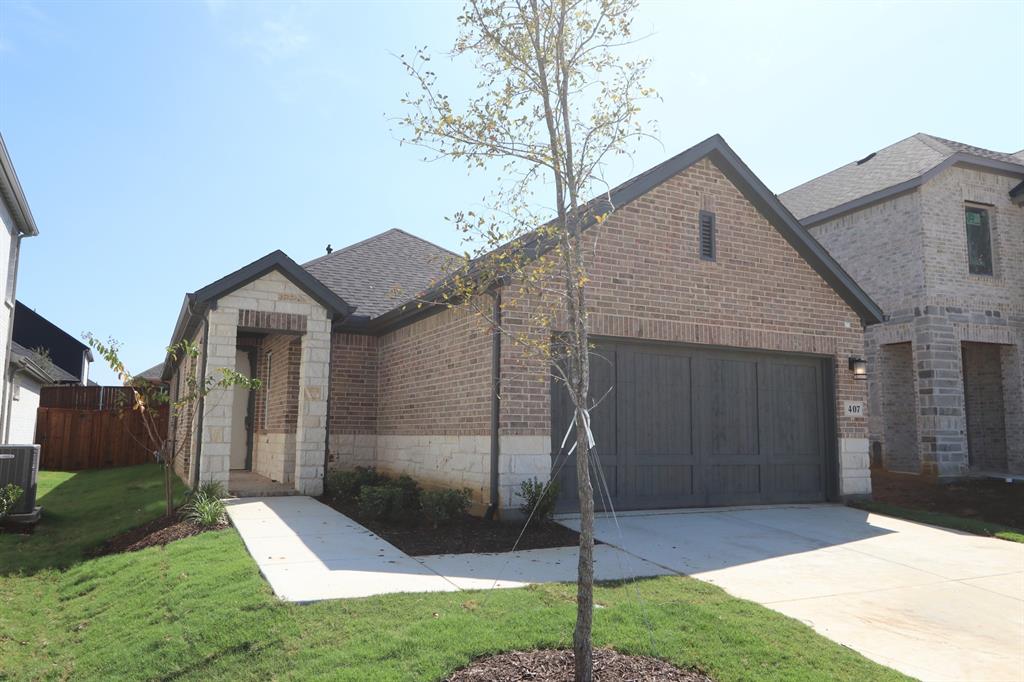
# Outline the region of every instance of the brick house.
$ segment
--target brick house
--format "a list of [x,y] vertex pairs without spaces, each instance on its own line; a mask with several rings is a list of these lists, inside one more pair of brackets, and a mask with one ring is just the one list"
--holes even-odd
[[886,322],[869,328],[866,336],[869,367],[869,424],[873,459],[891,470],[951,478],[972,473],[1024,473],[1024,178],[1024,151],[1013,154],[995,152],[923,134],[917,134],[779,195],[781,200],[886,312]]
[[[870,493],[867,422],[862,409],[868,390],[849,367],[864,354],[864,326],[881,321],[881,311],[717,135],[612,190],[608,198],[617,209],[603,224],[586,226],[591,328],[601,362],[593,362],[595,391],[613,390],[593,412],[598,456],[611,499],[618,509],[823,500]],[[218,480],[241,492],[241,478],[255,476],[306,494],[319,494],[325,469],[370,465],[391,473],[409,473],[426,486],[470,488],[477,512],[511,513],[522,480],[572,475],[559,446],[568,423],[560,391],[544,378],[546,367],[465,309],[405,304],[437,296],[443,284],[433,285],[450,253],[403,231],[393,230],[301,265],[277,251],[187,296],[172,339],[192,338],[202,347],[198,369],[206,375],[223,366],[251,372],[265,383],[259,391],[211,396],[197,413],[182,415],[171,428],[186,455],[177,462],[185,480]],[[494,292],[492,303],[507,325],[523,320],[527,299],[504,295],[513,282]],[[177,391],[185,368],[166,363],[163,375]],[[560,325],[522,331],[549,339]]]

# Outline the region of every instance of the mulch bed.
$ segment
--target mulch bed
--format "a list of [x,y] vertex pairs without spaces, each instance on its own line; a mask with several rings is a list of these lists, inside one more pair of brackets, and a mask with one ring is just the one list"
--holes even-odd
[[515,546],[517,550],[539,549],[579,545],[579,534],[557,523],[531,524],[516,546],[516,541],[522,530],[522,524],[490,521],[467,514],[437,529],[422,518],[412,518],[398,521],[364,518],[354,503],[337,502],[321,499],[323,503],[329,505],[370,530],[409,555],[418,556],[441,554],[486,553],[509,552]]
[[917,475],[890,472],[879,469],[872,469],[872,497],[874,501],[916,509],[949,514],[1024,529],[1024,482],[1007,483],[1001,480],[989,479],[970,479],[949,483],[938,483],[931,479]]
[[[574,657],[571,650],[542,650],[525,652],[510,652],[479,659],[452,674],[445,682],[558,682],[574,680]],[[655,680],[669,682],[713,682],[712,678],[698,671],[680,669],[666,662],[651,657],[625,655],[608,648],[594,649],[594,679],[599,682],[635,682]]]
[[161,517],[141,526],[132,529],[110,539],[91,552],[91,556],[102,556],[126,552],[132,552],[154,546],[162,546],[174,541],[197,535],[208,531],[226,528],[228,524],[223,524],[216,526],[200,526],[187,521],[182,521],[176,515]]

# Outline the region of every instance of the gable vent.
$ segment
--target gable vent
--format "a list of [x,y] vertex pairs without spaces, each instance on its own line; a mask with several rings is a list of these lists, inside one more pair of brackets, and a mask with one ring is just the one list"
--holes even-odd
[[715,214],[711,212],[701,210],[699,216],[700,257],[704,260],[715,260],[716,256],[715,233]]

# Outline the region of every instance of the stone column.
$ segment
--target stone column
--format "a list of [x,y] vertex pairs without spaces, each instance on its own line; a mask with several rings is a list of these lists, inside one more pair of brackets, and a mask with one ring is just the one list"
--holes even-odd
[[295,489],[306,495],[320,495],[323,490],[325,443],[327,424],[327,399],[329,376],[330,346],[330,319],[322,310],[308,318],[306,332],[302,339],[301,359],[299,374],[299,396],[296,435],[295,462]]
[[[221,482],[227,489],[230,469],[231,431],[234,390],[215,389],[203,399],[200,472],[200,482]],[[221,368],[236,369],[237,323],[237,310],[230,308],[216,308],[208,311],[209,335],[207,342],[206,376],[218,375]],[[202,382],[205,376],[197,379]]]

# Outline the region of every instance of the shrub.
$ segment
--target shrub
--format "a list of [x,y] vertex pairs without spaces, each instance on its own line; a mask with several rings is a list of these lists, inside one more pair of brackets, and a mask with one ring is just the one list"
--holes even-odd
[[4,518],[11,510],[21,497],[24,491],[21,487],[14,484],[9,484],[0,488],[0,518]]
[[405,510],[405,490],[393,484],[363,486],[357,498],[358,509],[361,515],[371,519],[399,518]]
[[415,511],[419,508],[421,489],[418,483],[408,475],[402,475],[388,484],[402,490],[402,511]]
[[545,484],[534,478],[522,482],[520,488],[520,494],[522,501],[519,508],[528,519],[532,512],[531,524],[542,524],[550,521],[555,509],[559,488],[558,481],[551,481],[545,490]]
[[469,507],[471,491],[467,489],[458,490],[444,489],[446,490],[425,491],[420,494],[420,502],[424,515],[431,521],[435,528],[450,522],[467,511]]
[[358,497],[363,487],[379,485],[388,479],[384,476],[377,473],[375,469],[364,467],[356,467],[356,469],[330,472],[325,476],[324,487],[324,496],[332,500],[351,500]]
[[213,481],[208,481],[210,482],[201,483],[197,488],[195,493],[220,500],[228,496],[227,492],[224,486],[221,482]]
[[187,501],[180,511],[181,516],[184,520],[194,524],[207,527],[222,525],[227,522],[226,508],[222,500],[226,493],[222,484],[214,482],[202,484],[190,494]]

